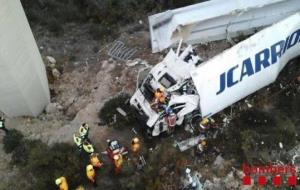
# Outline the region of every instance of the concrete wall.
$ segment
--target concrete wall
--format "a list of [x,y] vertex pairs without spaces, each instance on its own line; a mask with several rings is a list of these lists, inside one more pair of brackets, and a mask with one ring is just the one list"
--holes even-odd
[[28,22],[22,6],[19,0],[0,0],[0,111],[4,112],[7,116],[20,116],[24,115],[31,116],[36,116],[42,112],[45,107],[50,101],[50,97],[45,67],[40,54]]

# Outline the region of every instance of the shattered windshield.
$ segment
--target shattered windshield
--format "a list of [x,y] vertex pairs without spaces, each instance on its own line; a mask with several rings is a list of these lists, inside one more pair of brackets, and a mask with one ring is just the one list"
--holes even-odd
[[169,88],[177,83],[176,82],[168,73],[166,73],[159,79],[159,83],[161,83],[165,88]]
[[151,67],[147,67],[149,68],[146,68],[142,70],[140,70],[137,78],[137,87],[140,88],[144,81],[147,76],[151,70]]
[[153,75],[151,74],[149,74],[147,78],[144,81],[140,87],[140,89],[146,100],[147,99],[148,101],[152,101],[154,97],[154,90],[151,85],[150,83],[153,78]]

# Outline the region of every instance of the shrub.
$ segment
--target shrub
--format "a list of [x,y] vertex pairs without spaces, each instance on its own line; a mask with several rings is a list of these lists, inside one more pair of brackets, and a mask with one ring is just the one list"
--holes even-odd
[[[180,0],[123,0],[66,0],[65,1],[55,0],[40,1],[32,0],[21,0],[22,4],[29,21],[31,25],[36,24],[40,24],[47,27],[49,31],[53,32],[55,34],[61,34],[64,23],[81,23],[92,22],[97,24],[102,27],[91,33],[103,35],[115,34],[119,26],[122,25],[134,22],[134,21],[146,18],[148,13],[155,12],[161,12],[159,11],[185,6],[199,2],[202,0],[188,0],[184,1]],[[93,35],[98,39],[106,36]]]
[[296,142],[296,133],[295,126],[288,117],[276,112],[270,113],[265,112],[255,109],[243,112],[231,122],[231,126],[223,133],[215,143],[223,144],[223,152],[228,156],[236,157],[241,162],[247,161],[250,163],[254,163],[258,161],[260,154],[265,154],[265,150],[279,150],[279,142],[283,143],[284,148],[288,150],[294,146]]
[[12,129],[4,136],[3,141],[4,146],[4,150],[6,153],[10,153],[14,151],[21,143],[23,139],[23,137],[22,133],[17,130],[13,129]]
[[[76,148],[68,144],[63,143],[59,143],[54,145],[50,147],[39,140],[24,140],[13,152],[11,163],[13,165],[15,165],[20,168],[22,173],[25,177],[29,177],[32,189],[56,189],[57,187],[54,182],[56,178],[64,175],[67,179],[70,189],[75,189],[79,185],[85,184],[87,182],[85,174],[85,167],[88,162],[88,159],[84,157],[82,158],[75,154]],[[33,179],[27,174],[31,174],[34,179]]]
[[[106,102],[98,114],[101,121],[108,125],[116,127],[120,127],[129,126],[127,125],[133,126],[137,125],[137,116],[135,110],[131,107],[129,106],[127,102],[129,101],[130,96],[127,94],[120,94],[117,96],[112,98]],[[127,117],[122,116],[120,113],[118,113],[116,109],[119,107],[122,109],[127,113]],[[112,123],[114,122],[114,118],[116,118],[116,123]]]

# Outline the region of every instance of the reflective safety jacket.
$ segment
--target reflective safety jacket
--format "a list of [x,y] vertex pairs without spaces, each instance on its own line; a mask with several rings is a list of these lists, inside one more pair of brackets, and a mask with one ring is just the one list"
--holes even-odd
[[84,139],[88,137],[89,128],[87,124],[86,125],[85,123],[81,125],[79,129],[79,131],[80,137]]
[[84,143],[83,144],[83,148],[85,151],[86,152],[90,154],[94,153],[94,149],[92,145],[92,144],[86,142]]

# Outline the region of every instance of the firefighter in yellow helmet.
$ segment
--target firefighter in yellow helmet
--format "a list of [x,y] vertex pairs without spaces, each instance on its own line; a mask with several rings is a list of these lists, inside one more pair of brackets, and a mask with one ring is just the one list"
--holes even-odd
[[83,146],[82,139],[74,134],[73,133],[73,138],[74,142],[79,150],[80,152],[82,150]]
[[157,88],[154,95],[155,99],[156,104],[157,103],[164,104],[166,103],[166,96],[163,89],[161,88]]
[[136,137],[132,139],[131,145],[131,149],[134,154],[138,154],[140,150],[141,146],[140,140]]
[[89,140],[88,136],[89,132],[89,128],[88,124],[84,123],[80,126],[79,130],[79,134],[82,140]]
[[94,153],[94,149],[92,145],[92,143],[91,145],[88,141],[84,141],[83,146],[84,151],[89,154],[90,154]]
[[201,122],[200,123],[200,127],[203,129],[207,129],[210,122],[208,118],[203,118]]
[[102,165],[102,164],[99,159],[98,156],[100,154],[96,153],[92,153],[90,156],[90,163],[93,167],[97,169],[101,167]]
[[96,173],[92,165],[90,164],[91,165],[87,165],[86,169],[86,173],[88,180],[92,182],[94,186],[97,186],[96,181]]
[[205,150],[207,146],[207,143],[205,139],[201,140],[200,140],[198,145],[197,148],[197,152],[200,154],[202,154]]
[[58,178],[55,180],[55,184],[59,187],[59,190],[68,190],[68,185],[65,177],[61,176],[63,177]]
[[116,154],[116,156],[115,154],[113,158],[114,160],[115,174],[117,175],[121,173],[123,162],[123,158],[121,154]]

